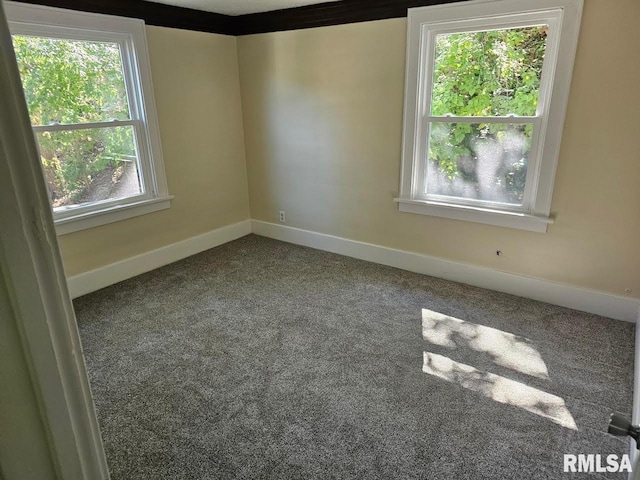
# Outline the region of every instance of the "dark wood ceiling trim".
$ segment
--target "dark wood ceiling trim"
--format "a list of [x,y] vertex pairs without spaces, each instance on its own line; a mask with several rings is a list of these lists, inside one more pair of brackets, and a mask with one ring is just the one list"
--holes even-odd
[[230,35],[243,35],[310,28],[403,17],[407,16],[407,8],[456,2],[461,0],[344,0],[261,13],[232,16],[161,4],[142,0],[18,0],[26,3],[37,4],[83,11],[144,19],[147,24]]
[[406,17],[408,8],[438,4],[451,3],[463,0],[340,0],[342,1],[331,2],[269,12],[244,15],[237,17],[239,21],[236,27],[236,35],[243,35],[309,28],[396,18]]
[[25,3],[36,4],[89,12],[107,14],[126,17],[143,19],[146,24],[230,35],[235,35],[237,17],[150,2],[142,0],[19,0]]

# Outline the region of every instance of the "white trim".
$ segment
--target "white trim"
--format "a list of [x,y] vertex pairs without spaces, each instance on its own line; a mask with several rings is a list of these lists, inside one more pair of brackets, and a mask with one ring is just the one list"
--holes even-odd
[[450,204],[421,200],[416,200],[396,198],[395,202],[399,203],[399,211],[418,214],[424,214],[453,219],[513,228],[517,228],[534,232],[546,233],[548,224],[554,223],[554,219],[550,217],[543,217],[524,213],[490,209],[465,205]]
[[630,298],[527,276],[518,275],[478,266],[455,262],[431,256],[414,253],[315,232],[261,221],[252,220],[252,232],[259,235],[394,267],[410,271],[524,297],[629,322],[635,322],[640,303],[640,299]]
[[[30,379],[40,412],[40,420],[44,430],[42,437],[38,438],[36,432],[27,432],[34,440],[34,445],[44,442],[48,447],[53,466],[51,472],[30,473],[44,478],[108,480],[109,475],[92,398],[72,303],[69,297],[38,153],[28,114],[2,3],[0,1],[0,104],[3,113],[0,117],[0,221],[2,228],[0,239],[0,273],[4,278],[13,315],[6,322],[14,321],[20,336],[22,353],[30,371]],[[24,465],[25,479],[30,468]]]
[[423,118],[427,122],[450,123],[483,123],[506,124],[534,124],[540,121],[541,117],[539,116],[518,116],[514,115],[489,117],[481,116],[458,116],[454,115],[438,116],[427,115]]
[[94,122],[75,124],[65,124],[55,123],[48,125],[35,125],[31,127],[34,132],[53,132],[58,131],[81,130],[86,129],[107,128],[123,126],[134,126],[137,122],[137,120],[125,120],[123,121],[115,120],[110,121]]
[[246,220],[241,222],[216,229],[212,231],[129,258],[71,277],[67,280],[71,297],[75,298],[166,265],[245,236],[251,233],[251,220]]
[[81,212],[73,216],[56,220],[55,224],[57,235],[63,235],[78,231],[123,220],[137,216],[154,212],[170,208],[171,201],[174,197],[170,196],[165,198],[155,198],[133,203],[127,203],[120,205],[115,205],[92,212]]
[[[118,215],[102,215],[103,212],[111,214],[114,206],[130,204],[134,207],[139,206],[141,198],[153,201],[166,199],[169,195],[164,166],[146,38],[144,20],[70,10],[38,5],[29,5],[7,1],[5,5],[10,28],[13,34],[35,35],[48,35],[58,38],[108,41],[120,44],[122,66],[130,114],[130,120],[67,125],[59,124],[32,127],[34,131],[50,131],[133,126],[137,158],[138,173],[144,190],[141,195],[104,202],[97,202],[76,206],[71,209],[53,211],[56,224],[65,224],[57,230],[67,233],[159,210],[160,206],[128,209],[126,218],[122,212]],[[86,221],[86,216],[96,215],[94,221]],[[164,203],[164,208],[170,208],[170,203]],[[77,220],[77,225],[69,225]]]
[[[536,218],[549,218],[554,181],[579,31],[583,0],[538,0],[533,6],[531,0],[473,0],[469,1],[408,9],[408,19],[402,154],[399,196],[403,199],[418,200],[435,200],[430,194],[425,195],[422,188],[428,136],[426,122],[434,118],[430,114],[431,73],[433,66],[433,40],[436,32],[473,30],[485,26],[525,25],[543,21],[550,27],[541,83],[535,129],[522,208],[504,207],[504,211],[522,211]],[[398,210],[496,225],[496,217],[468,210],[462,215],[453,208],[435,210],[401,202]],[[500,226],[530,230],[532,223],[527,221],[507,222],[500,220]],[[452,122],[459,120],[470,123],[470,119],[452,116],[436,118]],[[546,232],[545,225],[537,227],[534,231]],[[520,117],[514,117],[514,123],[521,123]],[[462,199],[455,204],[471,203]],[[499,117],[498,122],[508,122],[505,118]],[[497,204],[494,209],[503,209]]]

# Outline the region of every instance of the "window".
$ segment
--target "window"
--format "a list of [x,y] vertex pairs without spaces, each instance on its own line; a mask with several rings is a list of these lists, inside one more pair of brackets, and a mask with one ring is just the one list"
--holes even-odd
[[475,1],[411,9],[409,20],[403,154],[399,206],[400,211],[432,215],[541,232],[554,220],[549,216],[553,185],[582,9],[582,0],[505,0],[501,1]]
[[164,175],[143,22],[138,20],[9,3],[7,10],[12,37],[34,133],[36,138],[58,233],[62,234],[170,207]]

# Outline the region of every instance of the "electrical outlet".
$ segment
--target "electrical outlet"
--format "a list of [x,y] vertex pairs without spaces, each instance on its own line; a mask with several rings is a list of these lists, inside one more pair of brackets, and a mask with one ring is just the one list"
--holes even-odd
[[286,223],[286,218],[285,213],[284,211],[280,211],[279,214],[279,219],[281,223]]

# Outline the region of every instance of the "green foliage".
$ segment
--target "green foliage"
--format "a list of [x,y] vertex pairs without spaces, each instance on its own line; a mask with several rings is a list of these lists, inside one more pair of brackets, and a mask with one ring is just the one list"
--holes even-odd
[[[123,76],[119,46],[113,43],[91,42],[15,35],[13,42],[20,70],[24,91],[33,125],[70,124],[116,120],[130,119],[126,90]],[[73,204],[82,201],[82,197],[95,175],[109,168],[115,169],[123,158],[135,156],[134,135],[132,127],[110,127],[97,129],[83,129],[43,132],[37,135],[43,165],[54,207]]]
[[459,116],[502,116],[510,114],[525,116],[535,115],[546,41],[546,30],[543,26],[478,32],[446,34],[437,35],[432,104],[432,115],[452,114]]
[[133,128],[128,126],[94,129],[69,130],[38,133],[37,137],[46,178],[49,184],[50,192],[54,206],[61,206],[79,203],[82,199],[83,195],[90,186],[93,179],[100,172],[117,168],[124,159],[133,159],[135,155],[135,147],[133,141]]
[[[436,36],[433,92],[431,102],[431,115],[444,116],[450,114],[456,116],[532,116],[536,114],[541,76],[546,44],[546,26],[540,26],[477,32],[442,34]],[[480,141],[491,139],[501,142],[506,126],[502,124],[471,123],[451,123],[445,136],[440,129],[433,128],[430,142],[429,159],[451,180],[463,174],[459,163],[466,158],[476,159],[475,145]],[[526,166],[516,165],[507,178],[495,180],[515,187],[524,181]],[[531,125],[518,126],[527,140],[524,155],[530,148]]]

